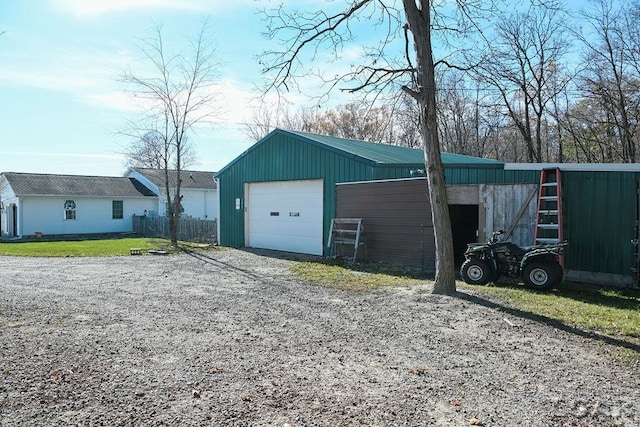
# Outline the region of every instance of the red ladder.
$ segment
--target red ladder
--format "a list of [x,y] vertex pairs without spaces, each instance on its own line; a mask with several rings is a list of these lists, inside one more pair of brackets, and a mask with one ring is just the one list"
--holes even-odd
[[538,208],[536,220],[535,236],[534,245],[563,242],[562,210],[561,173],[559,168],[553,169],[545,169],[541,170],[540,186],[538,194]]

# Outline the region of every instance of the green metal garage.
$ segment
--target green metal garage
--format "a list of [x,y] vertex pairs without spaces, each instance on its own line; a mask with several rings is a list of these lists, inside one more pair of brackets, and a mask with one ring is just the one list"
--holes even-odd
[[[426,187],[416,186],[409,181],[424,174],[423,151],[417,149],[276,129],[251,147],[216,174],[220,200],[219,242],[224,246],[264,248],[329,256],[327,240],[331,223],[337,212],[336,185],[365,186],[394,180],[405,181],[418,190],[394,190],[396,194],[417,191],[427,206]],[[459,217],[468,239],[469,212],[477,212],[477,240],[482,241],[495,229],[515,226],[514,242],[523,245],[533,245],[532,231],[535,227],[535,194],[542,169],[559,167],[562,172],[563,234],[569,245],[564,256],[569,279],[594,283],[638,286],[640,224],[640,164],[506,164],[492,160],[442,153],[450,206],[453,210],[454,224]],[[415,253],[428,254],[429,237],[428,232]],[[382,195],[378,204],[388,210],[391,204]],[[432,261],[420,255],[423,267]],[[424,215],[427,226],[430,220],[428,210]],[[372,207],[358,216],[370,215]],[[403,204],[395,204],[398,210],[403,209]],[[378,250],[376,260],[383,256]],[[350,215],[359,213],[349,209]]]
[[[326,241],[331,221],[335,215],[335,187],[336,183],[407,178],[424,173],[424,152],[417,149],[276,129],[255,144],[226,166],[215,175],[218,185],[220,201],[220,223],[219,240],[222,245],[234,247],[256,247],[322,255],[327,253]],[[486,169],[503,170],[503,163],[497,161],[443,153],[442,157],[445,168],[459,169],[472,168],[476,171]]]

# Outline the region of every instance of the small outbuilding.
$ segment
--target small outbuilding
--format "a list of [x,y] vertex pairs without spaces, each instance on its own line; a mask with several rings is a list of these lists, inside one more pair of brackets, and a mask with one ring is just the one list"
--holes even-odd
[[[252,146],[215,175],[220,199],[219,243],[226,246],[263,248],[319,255],[329,255],[327,240],[331,222],[336,213],[336,183],[397,179],[424,175],[424,154],[422,150],[314,134],[276,129]],[[503,162],[466,156],[442,153],[442,158],[445,168],[465,169],[472,168],[476,171],[502,170]],[[380,207],[388,206],[389,201],[382,198],[377,201]]]
[[[219,242],[225,246],[263,248],[319,255],[332,255],[333,246],[327,244],[333,218],[357,217],[363,219],[367,245],[359,252],[364,259],[433,269],[435,261],[433,234],[424,169],[424,154],[422,150],[276,129],[215,174],[220,200]],[[563,216],[560,228],[569,244],[564,259],[568,279],[576,281],[637,287],[640,279],[640,166],[636,164],[506,164],[499,161],[442,153],[451,216],[456,260],[460,265],[467,242],[486,241],[494,230],[506,229],[510,241],[523,246],[532,245],[538,225],[538,208],[541,170],[558,168],[561,173]]]

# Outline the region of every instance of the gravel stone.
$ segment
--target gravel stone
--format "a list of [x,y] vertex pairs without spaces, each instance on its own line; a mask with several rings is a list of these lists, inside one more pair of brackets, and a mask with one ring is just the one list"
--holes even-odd
[[640,426],[640,369],[620,361],[620,343],[556,324],[546,323],[467,291],[455,297],[431,295],[424,285],[356,292],[303,283],[287,270],[297,260],[269,251],[226,250],[193,255],[86,258],[40,258],[0,257],[0,426],[325,426],[463,426],[478,422],[485,426]]

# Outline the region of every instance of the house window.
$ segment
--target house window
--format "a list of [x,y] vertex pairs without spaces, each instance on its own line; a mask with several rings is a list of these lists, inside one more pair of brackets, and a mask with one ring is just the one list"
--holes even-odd
[[64,216],[65,220],[75,220],[76,218],[76,204],[74,200],[66,200],[64,204]]
[[123,213],[124,209],[123,208],[123,201],[121,200],[113,200],[112,203],[112,219],[123,219]]

